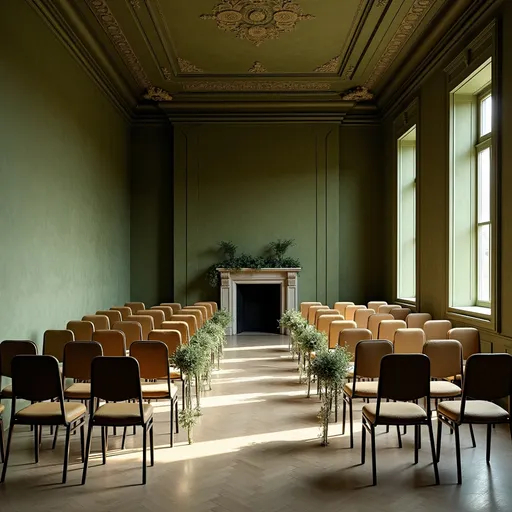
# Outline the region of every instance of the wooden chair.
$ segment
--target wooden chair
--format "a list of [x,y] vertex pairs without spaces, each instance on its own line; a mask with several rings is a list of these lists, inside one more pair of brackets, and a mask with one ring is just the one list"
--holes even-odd
[[380,305],[377,310],[378,313],[383,314],[390,314],[393,309],[400,309],[401,307],[400,305],[394,304],[386,304],[384,305]]
[[89,321],[93,323],[95,330],[106,330],[110,329],[110,321],[108,315],[101,315],[95,314],[97,315],[86,315],[82,317],[82,321]]
[[412,313],[410,308],[404,308],[400,307],[398,308],[393,308],[390,312],[396,320],[401,320],[405,321],[408,315]]
[[124,304],[126,307],[130,307],[133,313],[137,312],[138,311],[146,309],[145,304],[142,302],[128,302]]
[[316,302],[302,302],[300,305],[300,311],[303,318],[308,319],[308,316],[309,308],[314,305],[323,305],[319,302],[315,301]]
[[385,355],[393,353],[393,345],[387,340],[372,340],[371,338],[357,342],[354,352],[355,352],[353,378],[351,382],[345,384],[342,391],[343,395],[342,435],[345,435],[346,411],[346,406],[349,405],[350,441],[350,448],[353,448],[353,399],[358,398],[368,399],[371,398],[377,398],[378,386],[378,382],[374,380],[379,378],[381,360]]
[[385,301],[369,301],[367,307],[368,309],[372,309],[377,313],[380,306],[382,305],[386,305],[389,304]]
[[168,306],[153,306],[152,305],[151,310],[159,310],[163,312],[164,314],[164,321],[168,321],[172,319],[173,311],[172,307]]
[[212,306],[213,310],[213,314],[215,314],[218,310],[218,304],[214,301],[204,301],[206,302]]
[[117,322],[113,327],[114,330],[118,330],[124,333],[125,337],[126,345],[127,350],[134,341],[139,341],[143,339],[142,327],[140,323],[135,321],[124,321],[120,322]]
[[407,316],[406,323],[408,328],[420,328],[422,329],[426,321],[433,319],[429,313],[411,313]]
[[163,311],[159,310],[156,310],[150,309],[148,310],[141,310],[136,313],[136,315],[145,315],[150,316],[154,319],[153,320],[154,329],[159,329],[161,328],[161,324],[165,321],[165,315]]
[[367,309],[366,306],[362,305],[347,305],[344,316],[346,320],[350,321],[354,320],[355,314],[357,310],[363,309]]
[[328,345],[330,349],[334,349],[338,346],[340,334],[346,329],[356,328],[357,326],[354,321],[339,320],[335,320],[330,323],[328,338]]
[[405,321],[401,320],[382,320],[379,324],[378,330],[378,334],[377,339],[386,339],[393,343],[394,340],[395,332],[399,329],[405,329],[406,325]]
[[345,314],[347,306],[351,305],[355,305],[354,304],[353,302],[347,302],[339,301],[341,302],[336,302],[333,307],[333,309],[336,309],[346,320],[346,316]]
[[447,339],[449,330],[453,327],[449,320],[429,320],[423,325],[423,329],[425,333],[426,340],[443,339]]
[[[436,486],[440,483],[434,443],[430,404],[430,360],[423,354],[390,354],[382,357],[381,362],[376,403],[363,404],[362,415],[362,426],[361,463],[365,464],[366,432],[370,434],[371,442],[373,485],[377,485],[375,434],[375,428],[380,425],[391,426],[397,426],[400,448],[401,444],[399,426],[415,426],[415,440],[414,461],[417,465],[420,437],[420,426],[428,426]],[[427,410],[412,402],[425,397],[426,398]],[[383,400],[392,400],[387,403]]]
[[422,329],[418,328],[406,328],[396,330],[393,341],[394,349],[394,353],[400,354],[423,353],[423,348],[425,341],[425,335]]
[[[167,346],[169,357],[173,355],[182,342],[180,331],[174,330],[154,330],[149,333],[148,340],[151,341],[158,341],[163,343]],[[184,394],[185,390],[184,385],[184,380],[180,370],[168,366],[168,371],[171,381],[180,380],[182,383],[182,396],[184,401]]]
[[[151,466],[154,466],[153,419],[153,408],[151,404],[143,403],[139,366],[137,360],[132,357],[97,357],[92,361],[91,378],[91,404],[97,399],[101,399],[107,402],[95,410],[91,405],[82,479],[84,485],[86,480],[93,427],[97,426],[101,427],[102,435],[102,452],[103,464],[106,464],[106,457],[109,426],[116,427],[140,426],[143,430],[143,447],[142,484],[146,483],[147,434],[149,433],[150,441],[150,454]],[[136,403],[127,403],[133,399]]]
[[196,306],[205,306],[207,310],[207,318],[208,320],[212,318],[214,313],[214,311],[213,304],[209,302],[197,302],[193,305]]
[[92,336],[95,329],[94,324],[90,321],[69,321],[67,324],[67,330],[73,331],[74,335],[76,341],[92,341]]
[[[122,316],[121,311],[112,309],[110,310],[102,310],[96,311],[96,315],[103,315],[108,317],[109,319],[109,328],[111,328],[114,324],[115,323],[124,320]],[[98,327],[97,330],[101,330]]]
[[201,311],[202,315],[202,326],[209,319],[208,314],[208,309],[206,306],[202,305],[193,305],[191,306],[186,306],[182,309],[187,310],[197,310]]
[[178,315],[191,315],[195,316],[198,327],[199,328],[201,328],[204,323],[203,313],[201,310],[188,307],[185,307],[178,311]]
[[[126,356],[126,336],[124,332],[120,330],[100,330],[93,333],[93,340],[101,345],[104,356]],[[138,332],[134,335],[139,341],[141,337]],[[136,341],[134,338],[131,342]]]
[[[66,429],[66,435],[62,483],[66,483],[69,454],[70,434],[80,427],[83,457],[83,445],[86,408],[82,403],[64,402],[64,398],[58,360],[54,357],[49,355],[18,355],[13,358],[12,365],[13,392],[11,418],[4,464],[0,482],[4,482],[8,465],[13,432],[15,425],[29,425],[34,427],[34,445],[35,463],[39,461],[40,427],[45,425],[56,426],[63,425]],[[28,400],[33,403],[16,412],[16,399]],[[57,401],[46,401],[56,399]]]
[[59,362],[63,362],[64,352],[64,348],[66,344],[75,340],[74,333],[70,330],[48,330],[44,332],[43,341],[43,355],[53,355]]
[[67,400],[90,400],[91,396],[91,387],[90,383],[91,377],[91,365],[94,358],[103,355],[102,345],[94,341],[89,342],[75,342],[66,345],[64,352],[64,362],[62,372],[62,381],[64,386],[67,378],[75,380],[71,385],[64,389],[64,398]]
[[379,325],[381,321],[386,320],[393,320],[393,315],[389,314],[375,313],[377,314],[371,315],[368,319],[368,328],[372,333],[373,340],[378,338]]
[[439,461],[441,449],[442,427],[443,423],[454,430],[455,436],[457,472],[457,483],[462,484],[461,456],[459,428],[463,423],[487,425],[486,463],[490,463],[491,434],[493,424],[508,423],[512,437],[512,418],[510,413],[494,402],[501,399],[508,398],[512,395],[512,356],[508,354],[474,354],[467,359],[463,385],[462,399],[458,401],[443,401],[438,404],[437,412],[438,420],[437,443],[437,456]]
[[184,321],[177,321],[171,320],[173,321],[167,321],[162,323],[161,328],[163,330],[176,330],[180,332],[181,338],[181,342],[187,345],[190,339],[190,335],[189,324]]
[[168,306],[172,308],[173,312],[173,314],[176,314],[180,309],[181,311],[182,307],[180,303],[162,303],[161,306]]
[[[18,355],[37,355],[37,347],[35,343],[29,340],[5,340],[0,343],[0,384],[2,377],[12,378],[12,374],[11,367],[13,358]],[[13,395],[12,383],[0,389],[0,399],[11,399]]]
[[189,333],[190,337],[194,335],[198,329],[197,319],[194,315],[186,314],[177,314],[172,316],[172,321],[176,321],[183,322],[187,323],[189,329]]
[[[109,309],[120,312],[122,317],[122,321],[126,321],[127,317],[133,314],[133,312],[131,308],[126,306],[115,306]],[[110,324],[113,325],[113,323]]]
[[150,331],[154,329],[154,322],[152,317],[148,315],[130,315],[126,321],[137,322],[141,325],[142,331],[142,340],[147,340],[147,337]]
[[326,310],[331,308],[327,307],[329,306],[319,305],[312,305],[308,310],[308,323],[311,325],[315,325],[316,316],[316,312],[320,309]]
[[317,326],[317,331],[323,332],[327,335],[329,334],[330,324],[334,321],[342,321],[343,317],[338,313],[334,314],[330,313],[321,315],[318,319]]
[[352,360],[354,360],[355,354],[355,350],[358,343],[363,340],[372,340],[372,333],[368,329],[356,328],[348,328],[340,332],[339,337],[338,344],[340,347],[344,347],[350,352],[352,356]]
[[337,310],[331,309],[321,309],[316,312],[315,319],[315,326],[318,330],[318,324],[321,317],[327,315],[332,315],[341,316]]
[[358,309],[357,311],[356,309],[354,316],[354,320],[356,323],[358,328],[364,328],[366,329],[368,325],[368,320],[371,315],[375,314],[375,310],[371,309]]
[[[164,399],[170,401],[170,446],[174,447],[174,437],[173,414],[175,417],[176,429],[176,433],[179,433],[178,412],[178,397],[177,388],[171,382],[169,371],[169,353],[167,345],[160,341],[143,341],[133,343],[130,348],[130,356],[136,358],[139,364],[141,378],[151,382],[145,382],[141,384],[142,396],[143,400],[157,400]],[[154,382],[158,380],[165,382]]]
[[478,329],[472,328],[453,328],[448,331],[448,339],[453,339],[458,341],[462,344],[463,360],[465,361],[472,355],[480,352],[480,338]]

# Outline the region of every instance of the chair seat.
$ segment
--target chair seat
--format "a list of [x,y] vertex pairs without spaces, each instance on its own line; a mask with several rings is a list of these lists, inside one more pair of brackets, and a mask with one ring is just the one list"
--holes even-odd
[[170,379],[174,380],[175,379],[181,379],[182,377],[182,375],[179,369],[172,367],[170,367],[169,370],[169,375]]
[[[481,423],[486,424],[493,421],[507,421],[509,417],[509,413],[501,407],[491,402],[476,400],[466,400],[463,423]],[[447,417],[456,423],[460,422],[460,416],[461,400],[457,401],[445,401],[438,404],[438,412]]]
[[91,391],[91,387],[90,383],[74,383],[68,387],[64,392],[65,398],[74,399],[90,399]]
[[[423,408],[416,404],[407,402],[381,402],[380,407],[380,411],[378,421],[379,424],[402,425],[418,423],[427,419],[427,414]],[[363,405],[362,413],[367,418],[370,423],[375,424],[377,421],[376,413],[377,405],[376,403],[372,403]]]
[[[376,398],[378,390],[378,381],[356,381],[355,386],[355,396],[362,397],[372,397]],[[345,394],[351,397],[353,396],[353,383],[345,383],[343,390]]]
[[7,385],[9,386],[4,387],[1,392],[0,395],[1,398],[12,398],[13,395],[12,390],[12,385]]
[[450,382],[442,380],[436,381],[430,381],[430,390],[431,398],[436,398],[453,397],[460,396],[462,391],[460,387]]
[[121,403],[107,403],[99,407],[99,408],[94,414],[93,419],[94,425],[113,426],[126,426],[146,423],[153,416],[153,408],[151,404],[143,404],[143,418],[140,417],[140,407],[138,403],[129,403],[123,402]]
[[61,404],[58,402],[40,402],[28,406],[16,413],[16,422],[22,424],[36,424],[59,425],[72,422],[78,419],[86,413],[86,407],[83,403],[64,402],[65,419],[63,418],[61,410]]
[[[164,383],[142,383],[141,386],[143,398],[151,399],[152,398],[169,398],[169,389],[167,383],[163,382]],[[178,391],[177,387],[172,384],[170,389],[171,397],[175,397]]]

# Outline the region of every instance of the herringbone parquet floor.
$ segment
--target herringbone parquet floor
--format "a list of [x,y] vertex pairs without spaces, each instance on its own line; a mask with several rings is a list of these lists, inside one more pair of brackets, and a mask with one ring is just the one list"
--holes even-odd
[[99,431],[93,441],[92,461],[86,486],[79,486],[82,467],[79,458],[79,437],[73,436],[70,471],[67,485],[60,485],[63,451],[63,438],[55,451],[51,451],[51,439],[46,428],[39,465],[32,464],[32,435],[21,427],[15,433],[12,455],[6,482],[0,488],[0,512],[79,511],[119,511],[240,512],[259,511],[272,512],[341,511],[366,512],[401,511],[512,511],[512,446],[507,429],[497,427],[493,440],[491,466],[485,464],[485,429],[476,426],[477,449],[470,448],[469,434],[464,430],[462,437],[463,455],[463,486],[456,486],[454,439],[445,428],[440,466],[441,486],[433,486],[433,473],[425,435],[419,465],[413,466],[413,442],[411,434],[405,435],[403,449],[397,449],[396,435],[380,432],[377,438],[377,458],[379,485],[371,488],[371,468],[368,457],[366,466],[360,466],[360,402],[356,406],[355,449],[348,449],[348,436],[341,436],[340,424],[332,424],[330,446],[320,447],[317,413],[320,405],[317,398],[305,399],[305,386],[298,384],[296,368],[287,351],[287,338],[279,336],[253,336],[230,337],[221,369],[214,377],[213,391],[205,393],[202,402],[203,415],[194,433],[194,444],[188,447],[184,431],[178,435],[178,443],[172,450],[168,446],[168,404],[162,401],[156,405],[155,467],[148,469],[148,485],[140,486],[141,468],[140,435],[130,436],[127,450],[120,452],[120,439],[111,437],[107,465],[102,467],[99,456]]

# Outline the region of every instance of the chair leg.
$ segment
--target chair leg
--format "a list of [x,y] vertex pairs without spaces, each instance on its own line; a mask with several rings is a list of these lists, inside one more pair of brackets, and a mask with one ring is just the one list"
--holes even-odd
[[443,425],[441,420],[438,419],[437,439],[437,448],[436,452],[437,454],[437,461],[438,463],[440,459],[441,447],[442,426]]
[[400,430],[400,426],[397,425],[397,431],[398,443],[398,447],[401,448],[402,448],[402,443]]
[[175,433],[178,434],[179,432],[179,412],[178,407],[179,409],[178,399],[176,399],[175,404],[175,423],[176,429]]
[[488,465],[490,462],[491,445],[491,441],[492,425],[488,423],[487,428],[487,437],[486,456],[486,461]]
[[84,462],[85,458],[85,453],[84,455],[85,447],[85,421],[81,424],[80,429],[80,433],[81,451],[81,455],[82,463]]
[[338,420],[338,391],[337,386],[336,384],[334,391],[335,397],[334,395],[335,401],[334,399],[335,403],[334,407],[335,409],[335,416],[334,420],[336,424]]
[[150,437],[150,464],[153,468],[154,464],[154,425],[152,422],[151,424],[149,433]]
[[[174,445],[174,427],[173,423],[174,409],[173,403],[171,398],[170,415],[170,447],[172,448]],[[151,436],[152,434],[152,429],[151,431]]]
[[415,425],[414,428],[414,464],[417,464],[418,462],[419,441],[419,425]]
[[52,450],[54,450],[56,446],[58,436],[58,432],[59,426],[56,426],[55,429],[53,441],[52,446]]
[[62,483],[65,484],[67,479],[67,472],[69,457],[70,434],[71,430],[71,425],[68,425],[66,429],[65,451],[64,456],[64,461],[63,474]]
[[[431,420],[429,420],[428,424],[430,444],[431,448],[432,458],[434,469],[435,479],[436,485],[439,485],[440,481],[439,480],[439,475],[437,461],[439,454],[436,455],[435,449],[434,442],[433,428]],[[418,429],[422,428],[419,425]]]
[[353,437],[353,404],[351,399],[349,402],[349,413],[350,433],[350,448],[353,448],[354,444]]
[[474,433],[472,424],[469,424],[469,428],[472,442],[473,449],[474,448],[476,447],[476,443]]
[[346,434],[345,433],[346,419],[346,403],[345,396],[343,396],[342,401],[343,399],[342,418],[342,435]]
[[39,463],[39,446],[40,448],[39,439],[40,429],[39,425],[34,425],[34,451],[35,463]]
[[106,427],[101,427],[101,433],[102,453],[102,464],[106,464],[106,431],[105,433]]
[[147,428],[145,424],[143,427],[143,454],[142,475],[142,484],[145,485],[146,483],[146,475],[147,453]]
[[125,445],[127,433],[127,427],[124,427],[123,432],[122,438],[122,442],[121,449],[123,450],[125,449]]
[[456,452],[457,474],[457,483],[460,485],[462,482],[461,462],[460,441],[459,426],[455,424],[454,428],[455,440],[456,448]]
[[366,429],[363,423],[362,427],[362,431],[361,450],[361,465],[364,465],[365,463],[366,442]]
[[9,457],[13,431],[14,427],[14,423],[11,419],[11,424],[10,424],[5,455],[3,466],[2,474],[0,479],[0,483],[3,483],[5,480]]
[[375,435],[375,428],[372,424],[371,427],[371,440],[372,462],[372,470],[373,486],[377,485],[376,459]]
[[89,422],[87,440],[85,450],[85,457],[83,470],[82,481],[82,485],[84,485],[86,481],[87,472],[89,456],[90,452],[90,448],[92,436],[92,430],[93,428],[92,421]]

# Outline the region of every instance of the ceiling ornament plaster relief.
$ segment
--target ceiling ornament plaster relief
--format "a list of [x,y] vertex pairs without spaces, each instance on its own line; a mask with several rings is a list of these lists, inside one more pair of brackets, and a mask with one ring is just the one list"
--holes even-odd
[[107,4],[107,0],[86,0],[87,4],[102,27],[109,37],[113,44],[137,82],[142,88],[147,88],[151,87],[151,83],[142,66],[113,14]]
[[371,88],[386,71],[391,65],[395,59],[428,12],[435,4],[437,0],[415,0],[400,24],[396,32],[384,51],[365,84],[366,87]]
[[339,56],[334,57],[327,62],[320,66],[314,69],[315,74],[316,73],[336,73],[338,70],[341,59],[341,55],[337,55]]
[[257,61],[255,61],[248,71],[250,73],[256,73],[254,74],[261,73],[266,73],[268,72],[261,62]]
[[352,65],[347,67],[343,75],[343,79],[346,80],[352,80],[355,70],[355,66]]
[[281,33],[292,31],[296,28],[297,22],[315,18],[310,14],[305,14],[302,7],[295,1],[291,0],[223,0],[212,9],[212,14],[203,14],[199,17],[204,20],[214,20],[220,30],[234,32],[238,38],[248,40],[256,46],[261,45],[264,41],[278,38]]
[[286,81],[263,81],[255,80],[253,81],[246,80],[242,81],[225,82],[217,81],[203,81],[182,83],[184,90],[189,91],[205,91],[228,92],[269,92],[282,91],[286,92],[295,91],[329,91],[331,88],[331,84],[326,82],[308,82]]
[[377,0],[376,6],[380,8],[385,7],[388,3],[389,0]]
[[137,9],[141,9],[140,0],[130,0],[130,4],[131,4],[133,8]]
[[178,61],[179,67],[181,72],[186,73],[204,73],[204,70],[196,66],[189,61],[178,57]]
[[162,67],[161,70],[163,76],[166,81],[172,81],[174,77],[173,73],[167,68],[166,67]]
[[158,87],[151,86],[147,88],[146,92],[143,97],[148,100],[159,102],[165,102],[172,101],[173,97],[165,90]]
[[374,99],[374,94],[369,91],[367,87],[363,86],[358,86],[348,90],[341,94],[341,99],[345,101],[357,101],[355,102],[364,101],[369,101]]

